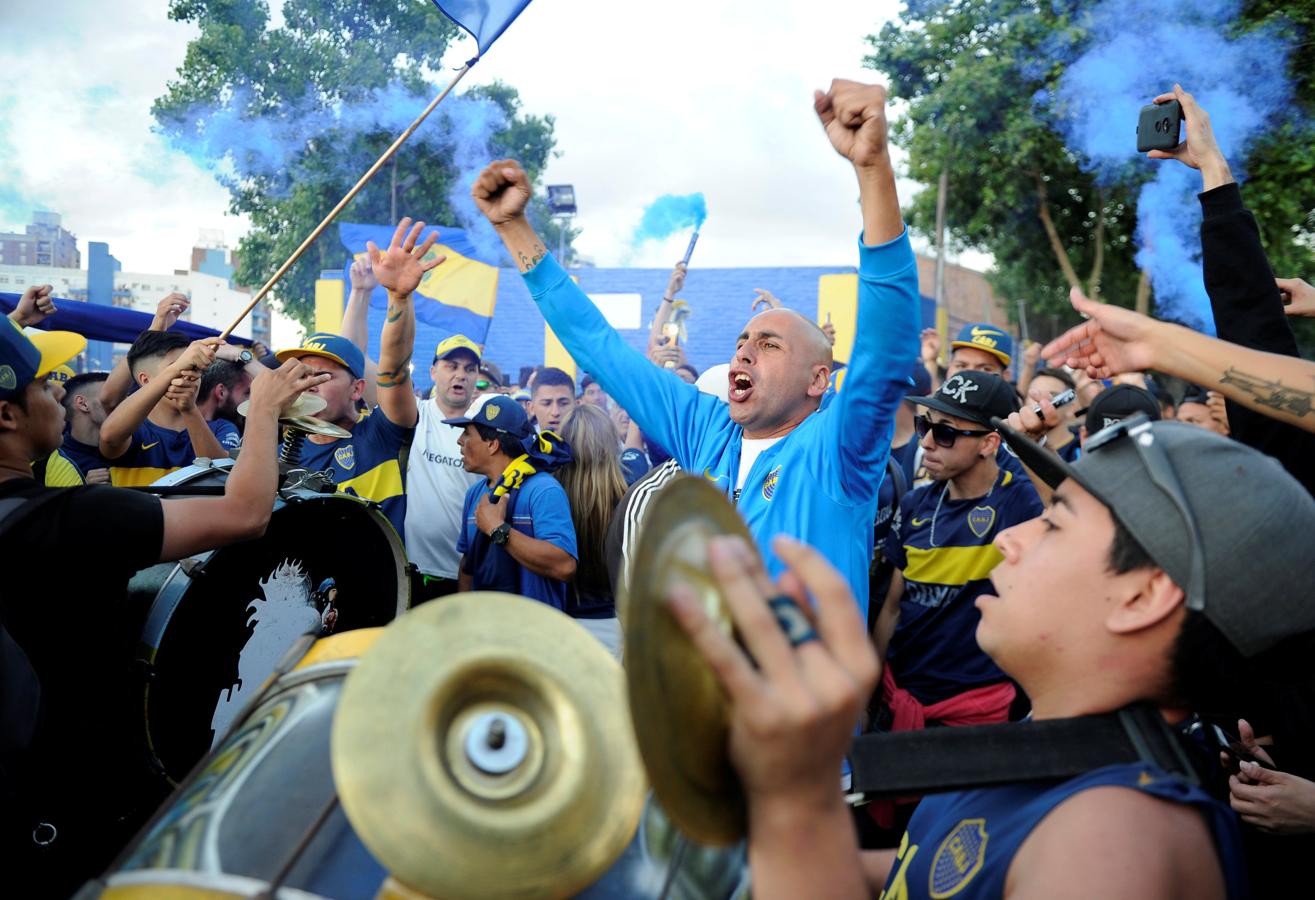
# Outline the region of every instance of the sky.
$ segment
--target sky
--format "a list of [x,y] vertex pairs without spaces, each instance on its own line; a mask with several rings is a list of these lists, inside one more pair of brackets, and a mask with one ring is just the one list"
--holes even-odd
[[[831,150],[812,110],[812,92],[836,77],[875,81],[880,76],[862,67],[866,36],[899,11],[895,0],[668,0],[660,4],[619,3],[614,0],[535,0],[481,60],[466,82],[505,81],[519,89],[526,113],[555,115],[558,156],[547,168],[545,183],[574,184],[579,208],[577,249],[600,266],[668,266],[682,255],[688,235],[634,247],[630,240],[645,205],[661,194],[705,193],[709,212],[692,266],[852,265],[859,226],[853,170]],[[6,36],[8,76],[0,86],[0,230],[22,230],[32,208],[59,211],[85,253],[86,240],[105,240],[127,271],[166,272],[185,267],[201,229],[221,229],[232,247],[249,223],[227,213],[228,196],[209,173],[155,135],[149,107],[182,62],[193,28],[167,20],[165,0],[6,0],[0,6],[0,32]],[[469,37],[447,56],[455,66],[474,53]],[[290,322],[277,321],[275,342],[296,338]],[[901,181],[905,200],[918,186]]]

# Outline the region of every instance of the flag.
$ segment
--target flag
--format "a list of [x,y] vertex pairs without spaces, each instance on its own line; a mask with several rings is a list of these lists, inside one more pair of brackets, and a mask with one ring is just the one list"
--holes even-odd
[[[429,325],[445,337],[460,333],[481,346],[485,343],[495,307],[499,271],[494,261],[481,259],[476,248],[464,229],[443,227],[426,228],[416,243],[423,243],[430,233],[438,233],[438,241],[430,251],[431,256],[446,255],[446,261],[426,273],[415,293],[413,304],[418,325]],[[344,283],[350,285],[350,261],[364,256],[368,240],[382,248],[388,247],[395,229],[391,226],[340,223],[339,239],[352,256],[344,268]],[[384,310],[387,306],[387,291],[380,286],[373,293],[370,304],[373,309]]]
[[436,7],[459,26],[476,38],[481,56],[528,5],[531,0],[441,0],[434,0]]

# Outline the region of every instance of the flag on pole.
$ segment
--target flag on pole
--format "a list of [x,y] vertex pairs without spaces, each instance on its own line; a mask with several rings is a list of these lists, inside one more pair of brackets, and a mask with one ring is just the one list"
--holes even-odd
[[528,5],[531,0],[440,0],[434,0],[436,7],[459,26],[476,38],[481,56]]

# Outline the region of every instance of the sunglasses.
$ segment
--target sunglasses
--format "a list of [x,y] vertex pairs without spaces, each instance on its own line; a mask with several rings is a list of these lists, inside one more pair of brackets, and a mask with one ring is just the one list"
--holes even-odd
[[948,449],[953,447],[958,437],[981,437],[992,433],[991,429],[983,430],[958,429],[944,422],[932,422],[927,415],[919,415],[914,418],[915,432],[920,440],[930,432],[934,442],[937,446]]
[[1150,420],[1143,413],[1110,425],[1089,438],[1083,452],[1087,454],[1125,438],[1130,439],[1142,465],[1156,487],[1172,501],[1182,519],[1191,542],[1191,565],[1186,603],[1187,608],[1196,611],[1204,610],[1204,557],[1203,542],[1197,523],[1180,482],[1164,450],[1156,443]]
[[482,390],[489,388],[490,384],[489,380],[480,379],[475,382],[475,388]]

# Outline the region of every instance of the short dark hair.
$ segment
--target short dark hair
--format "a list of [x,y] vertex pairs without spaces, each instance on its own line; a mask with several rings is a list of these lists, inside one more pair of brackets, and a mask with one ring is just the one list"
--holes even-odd
[[546,367],[539,370],[534,379],[532,393],[537,392],[539,388],[551,386],[562,386],[570,388],[574,397],[575,387],[574,380],[563,370],[553,367]]
[[1041,369],[1036,372],[1034,377],[1046,376],[1060,381],[1069,389],[1076,389],[1076,384],[1072,376],[1067,372],[1062,369],[1046,367]]
[[65,385],[65,393],[62,403],[68,415],[73,413],[73,398],[83,391],[87,385],[105,382],[109,376],[109,372],[90,372],[79,374],[68,380]]
[[1157,565],[1150,555],[1131,533],[1113,516],[1114,534],[1108,553],[1107,564],[1110,572],[1115,575],[1120,575],[1140,569],[1151,567]]
[[132,344],[127,355],[127,361],[130,371],[134,377],[138,374],[138,366],[141,361],[165,356],[172,351],[188,347],[191,342],[185,335],[175,332],[144,331]]
[[696,381],[700,376],[700,374],[696,367],[688,363],[684,363],[676,366],[674,371],[685,370],[690,372]]
[[498,451],[514,459],[526,453],[524,447],[518,439],[506,432],[481,424],[472,423],[480,437],[486,441],[498,441]]
[[223,384],[230,392],[239,385],[245,376],[245,368],[229,360],[216,359],[203,371],[198,391],[197,402],[202,403],[207,401],[216,387]]

